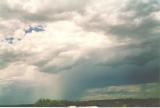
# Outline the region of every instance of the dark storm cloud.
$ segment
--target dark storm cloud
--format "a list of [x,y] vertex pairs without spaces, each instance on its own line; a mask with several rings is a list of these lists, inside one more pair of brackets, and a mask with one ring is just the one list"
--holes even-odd
[[128,5],[124,10],[127,11],[133,10],[136,11],[136,16],[134,17],[145,17],[151,14],[151,13],[160,11],[160,6],[159,8],[160,3],[159,0],[131,0]]
[[[114,47],[110,49],[103,50],[104,56],[103,54],[104,59],[107,58],[110,53],[115,55],[115,59],[112,59],[108,61],[100,63],[97,63],[98,59],[96,54],[100,52],[94,52],[90,56],[93,60],[83,60],[79,61],[78,65],[73,65],[68,68],[64,68],[65,72],[67,69],[66,75],[64,72],[64,85],[68,85],[64,87],[64,97],[68,99],[73,99],[80,96],[83,91],[89,88],[100,87],[112,85],[120,85],[129,84],[142,83],[159,82],[159,78],[160,70],[159,66],[160,56],[160,49],[159,51],[160,43],[160,36],[159,38],[160,32],[158,31],[153,31],[160,26],[159,20],[155,19],[151,14],[159,11],[159,4],[157,0],[152,1],[146,4],[142,2],[137,1],[133,1],[129,2],[125,9],[122,11],[125,13],[128,11],[134,11],[136,14],[132,17],[119,16],[120,19],[126,20],[125,24],[113,25],[109,25],[105,23],[100,19],[98,15],[94,16],[90,21],[85,24],[81,24],[85,31],[86,29],[91,31],[94,30],[103,31],[107,34],[111,34],[111,36],[116,37],[118,41],[122,41],[127,38],[131,38],[131,42],[126,44],[126,45]],[[139,24],[134,23],[135,18],[141,20]],[[50,71],[56,69],[52,66],[46,69]],[[134,3],[133,7],[129,6]],[[61,71],[63,72],[63,68]]]
[[[89,31],[98,33],[102,32],[108,37],[116,38],[117,42],[124,42],[125,44],[111,47],[108,48],[96,49],[87,54],[88,59],[81,57],[76,62],[70,63],[68,62],[72,61],[72,57],[68,57],[66,65],[62,66],[63,64],[58,65],[53,63],[56,58],[63,60],[63,56],[59,55],[61,53],[73,50],[80,48],[75,45],[67,46],[59,51],[55,52],[47,52],[51,50],[40,52],[48,55],[41,60],[39,60],[42,55],[35,55],[39,53],[34,53],[33,57],[31,56],[29,63],[35,66],[39,69],[40,72],[55,74],[61,75],[62,91],[61,98],[68,99],[78,99],[81,94],[86,90],[91,88],[95,88],[113,85],[138,84],[144,83],[159,82],[160,80],[159,76],[160,72],[160,32],[155,30],[160,27],[160,21],[154,17],[153,13],[160,12],[160,5],[159,0],[148,0],[144,1],[136,0],[131,0],[124,8],[117,12],[118,14],[117,18],[119,22],[116,24],[109,23],[106,23],[106,19],[100,18],[101,14],[106,14],[105,11],[100,12],[95,10],[96,14],[92,15],[86,12],[85,5],[81,4],[80,7],[76,8],[77,5],[70,8],[70,6],[64,7],[60,9],[53,11],[54,9],[43,10],[36,13],[31,13],[22,9],[15,8],[13,9],[4,4],[0,8],[0,17],[3,19],[18,19],[24,22],[53,22],[59,20],[68,19],[72,20],[72,13],[76,12],[82,16],[82,20],[91,16],[89,20],[80,22],[80,24],[76,23],[85,31]],[[30,56],[26,55],[22,57],[18,54],[13,54],[13,52],[7,52],[5,53],[0,53],[0,69],[7,67],[9,63],[15,62],[19,60],[23,62],[22,58]],[[25,92],[25,87],[16,88],[12,87],[14,91],[24,91],[18,95],[19,99],[11,102],[18,102],[22,103],[28,101],[32,98],[29,95],[26,100],[21,101],[20,98],[24,97],[23,93],[27,94],[33,90],[26,91]],[[5,99],[0,98],[3,102],[13,96],[16,97],[11,91],[5,97]],[[125,15],[131,11],[135,13],[130,16]],[[90,8],[90,3],[86,5]],[[34,61],[34,57],[39,59]],[[120,21],[124,22],[122,25]],[[128,42],[125,41],[129,38]],[[82,13],[78,11],[83,11]],[[66,60],[64,56],[64,61]],[[28,63],[26,60],[25,63]],[[103,7],[107,9],[107,7]]]
[[126,24],[114,26],[111,26],[109,32],[112,34],[114,34],[121,39],[121,38],[123,39],[124,37],[135,38],[139,40],[140,39],[146,40],[144,39],[148,38],[146,39],[157,38],[158,40],[160,32],[158,32],[152,31],[158,27],[160,27],[160,22],[157,20],[153,20],[155,19],[147,18],[149,19],[144,19],[139,26],[138,26],[134,24],[129,24],[131,25]]
[[[70,97],[69,98],[73,99],[80,96],[82,92],[86,90],[84,89],[103,87],[103,86],[116,85],[135,84],[145,83],[158,82],[159,80],[159,62],[160,58],[157,58],[153,56],[151,58],[153,57],[155,59],[148,60],[143,60],[140,58],[144,56],[142,53],[142,55],[126,57],[127,58],[123,59],[117,63],[112,64],[112,62],[108,64],[108,63],[102,65],[101,63],[99,66],[92,64],[96,61],[92,61],[88,63],[83,62],[81,66],[77,66],[80,67],[77,69],[73,67],[73,69],[71,73],[66,73],[68,74],[64,76],[64,78],[68,78],[66,82],[65,83],[67,86],[65,90],[66,93],[65,94],[66,98]],[[148,53],[143,53],[146,54]]]
[[[149,40],[146,42],[142,42],[138,44],[132,44],[112,49],[112,52],[116,53],[115,58],[108,61],[97,64],[96,62],[96,58],[95,57],[91,58],[94,60],[88,61],[83,61],[80,66],[74,67],[70,71],[72,72],[67,74],[64,78],[68,78],[66,82],[68,86],[68,90],[66,90],[66,97],[68,97],[72,94],[71,100],[75,97],[79,97],[84,90],[85,92],[85,89],[92,88],[96,88],[106,86],[115,85],[136,84],[158,82],[160,81],[160,69],[159,64],[160,66],[159,60],[160,62],[159,44],[160,40],[155,39],[153,40]],[[107,59],[108,52],[105,53]]]

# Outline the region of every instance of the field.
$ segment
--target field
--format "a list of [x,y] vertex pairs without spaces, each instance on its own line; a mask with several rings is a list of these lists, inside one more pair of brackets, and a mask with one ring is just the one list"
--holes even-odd
[[[102,100],[86,101],[61,101],[45,99],[41,99],[34,104],[18,105],[10,105],[8,106],[19,107],[61,107],[76,106],[80,107],[89,106],[106,107],[160,107],[160,99],[123,99],[107,100]],[[7,105],[6,107],[8,107]]]

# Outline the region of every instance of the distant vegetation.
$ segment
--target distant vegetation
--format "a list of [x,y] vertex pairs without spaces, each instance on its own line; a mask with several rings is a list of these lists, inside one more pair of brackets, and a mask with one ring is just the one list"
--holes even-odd
[[14,105],[10,105],[0,106],[1,107],[64,107],[73,106],[82,107],[89,106],[106,107],[160,107],[160,98],[156,98],[158,99],[120,99],[106,100],[102,100],[86,101],[73,101],[57,100],[44,99],[40,99],[34,104],[30,104]]
[[63,106],[61,107],[65,106],[63,107],[67,106],[72,103],[72,102],[61,100],[55,100],[45,99],[41,99],[37,101],[34,105],[34,106],[47,107],[56,106],[54,107]]
[[75,106],[92,106],[107,107],[160,107],[160,99],[123,99],[107,100],[103,100],[87,101],[69,101],[59,100],[61,101],[55,100],[45,99],[41,99],[37,101],[33,106],[42,107],[60,107]]

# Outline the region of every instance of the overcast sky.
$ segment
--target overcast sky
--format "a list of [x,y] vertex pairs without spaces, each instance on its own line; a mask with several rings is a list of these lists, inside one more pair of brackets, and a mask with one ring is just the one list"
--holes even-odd
[[[40,98],[65,99],[80,99],[87,90],[98,89],[116,85],[117,87],[127,85],[139,84],[138,87],[146,83],[155,83],[159,81],[160,67],[160,0],[12,0],[1,0],[0,3],[0,104],[14,104],[31,103]],[[40,29],[39,31],[35,29]]]

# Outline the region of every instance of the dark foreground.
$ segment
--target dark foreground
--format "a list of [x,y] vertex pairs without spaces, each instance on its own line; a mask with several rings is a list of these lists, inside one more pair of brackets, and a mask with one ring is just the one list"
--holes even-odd
[[[86,101],[60,101],[45,99],[40,99],[40,100],[35,103],[35,104],[19,105],[11,105],[9,106],[16,107],[60,107],[77,106],[79,107],[84,106],[89,106],[106,107],[160,107],[160,99],[123,99],[107,100],[102,100]],[[8,106],[7,106],[5,107],[10,107]]]

